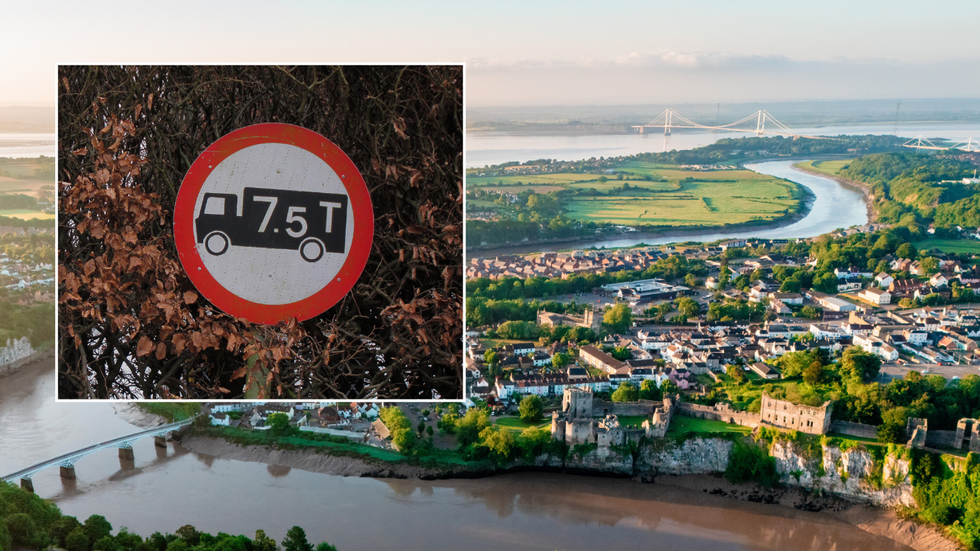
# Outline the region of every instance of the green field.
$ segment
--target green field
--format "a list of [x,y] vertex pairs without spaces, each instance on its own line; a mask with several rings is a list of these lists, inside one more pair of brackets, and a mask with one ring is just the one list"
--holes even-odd
[[495,424],[501,427],[517,432],[521,432],[530,427],[533,426],[544,429],[550,430],[551,421],[548,420],[534,424],[527,423],[516,417],[501,417],[497,419]]
[[690,433],[738,433],[747,434],[753,430],[749,427],[712,420],[700,419],[679,415],[674,415],[671,419],[670,426],[668,430],[668,434],[680,435]]
[[850,163],[854,159],[847,159],[845,160],[809,161],[796,164],[793,166],[806,170],[823,174],[830,176],[836,176],[844,166]]
[[938,249],[943,252],[950,253],[980,254],[980,241],[961,239],[926,239],[928,240],[917,241],[912,243],[918,250],[923,251]]
[[[533,175],[467,176],[467,187],[516,193],[530,189],[541,192],[564,188],[572,190],[595,190],[596,195],[582,195],[565,199],[565,214],[575,221],[631,225],[668,226],[710,226],[772,220],[796,211],[804,191],[795,184],[747,170],[697,171],[633,160],[617,169],[617,174],[594,174],[562,173]],[[470,201],[471,206],[492,209],[506,215],[509,210],[485,201]]]
[[[470,188],[484,186],[514,186],[519,183],[524,186],[568,184],[585,181],[598,181],[601,175],[593,174],[569,173],[556,173],[552,174],[518,175],[490,176],[466,176],[466,186]],[[518,187],[513,191],[518,192],[523,188]]]
[[618,415],[617,417],[619,422],[621,426],[626,427],[633,427],[640,428],[645,420],[649,420],[650,416],[640,415],[626,416],[628,415]]
[[48,220],[55,218],[55,214],[23,209],[12,209],[8,210],[0,210],[0,216],[3,216],[25,220],[33,219]]

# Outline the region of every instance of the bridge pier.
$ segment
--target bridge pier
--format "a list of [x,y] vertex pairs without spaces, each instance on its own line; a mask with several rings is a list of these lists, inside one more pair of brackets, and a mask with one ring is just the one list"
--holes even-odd
[[76,475],[74,466],[60,466],[60,474],[61,478],[68,480],[76,480]]
[[118,453],[119,458],[123,460],[134,461],[134,453],[132,448],[126,448],[120,447]]
[[166,449],[167,446],[166,437],[164,434],[159,436],[154,436],[154,443],[156,447],[162,448]]
[[30,478],[21,478],[20,481],[21,488],[25,491],[32,493],[34,493],[34,489],[32,481]]

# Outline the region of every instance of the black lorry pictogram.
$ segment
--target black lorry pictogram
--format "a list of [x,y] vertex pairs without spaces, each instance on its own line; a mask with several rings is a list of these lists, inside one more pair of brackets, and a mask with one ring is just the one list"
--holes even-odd
[[196,239],[198,243],[203,243],[208,253],[217,256],[225,253],[231,245],[262,248],[298,250],[302,258],[311,263],[321,259],[325,252],[345,253],[348,207],[348,196],[338,194],[245,187],[243,191],[244,200],[240,210],[238,203],[239,198],[237,194],[205,193],[200,209],[195,220]]

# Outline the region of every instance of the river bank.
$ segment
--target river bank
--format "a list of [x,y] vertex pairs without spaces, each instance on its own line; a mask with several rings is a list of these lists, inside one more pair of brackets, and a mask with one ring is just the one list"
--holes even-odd
[[832,176],[803,168],[799,163],[791,167],[800,172],[816,176],[832,179],[845,188],[853,189],[860,192],[864,195],[867,208],[868,223],[877,223],[877,214],[874,208],[872,191],[870,186],[866,183],[837,176]]
[[[751,483],[733,484],[716,474],[663,475],[652,476],[638,475],[631,478],[636,483],[674,487],[740,501],[773,505],[805,512],[829,514],[839,520],[872,534],[887,538],[918,551],[954,551],[962,548],[937,529],[900,518],[895,510],[848,500],[832,494],[791,486],[767,489]],[[285,450],[256,446],[243,446],[220,439],[195,434],[191,431],[183,431],[179,438],[180,445],[189,451],[222,459],[228,459],[344,477],[364,477],[386,479],[440,480],[466,478],[485,478],[512,472],[565,472],[563,468],[546,461],[538,465],[522,465],[511,468],[429,468],[416,465],[392,463],[304,450]],[[575,469],[573,474],[593,477],[600,476],[609,477],[610,473]]]
[[[26,357],[15,361],[9,364],[0,365],[0,379],[17,373],[23,370],[31,370],[43,364],[47,364],[50,360],[54,359],[54,348],[47,350],[38,351]],[[53,368],[52,364],[50,367]]]
[[468,258],[479,258],[494,257],[500,255],[521,253],[529,247],[538,247],[544,245],[567,245],[573,249],[575,243],[591,243],[597,241],[613,241],[628,237],[635,240],[653,239],[658,240],[675,237],[679,238],[700,236],[708,232],[738,232],[752,230],[762,231],[779,229],[796,223],[802,220],[810,213],[814,200],[813,194],[807,190],[807,197],[800,212],[789,213],[777,219],[763,223],[751,222],[710,226],[690,226],[683,229],[666,227],[661,230],[649,230],[633,232],[626,234],[604,234],[566,238],[544,239],[512,244],[474,245],[467,247]]
[[778,222],[753,223],[749,226],[716,226],[712,228],[667,228],[656,231],[594,236],[584,236],[566,240],[542,240],[536,243],[513,243],[505,245],[490,245],[479,248],[467,247],[468,254],[486,258],[502,254],[534,254],[558,244],[585,249],[592,247],[617,248],[635,247],[643,244],[652,246],[685,241],[708,243],[728,239],[801,239],[819,236],[843,227],[866,225],[871,207],[866,192],[853,185],[844,185],[828,176],[812,174],[795,169],[793,165],[805,160],[798,158],[749,164],[744,167],[759,173],[791,181],[807,190],[806,214],[790,213]]
[[752,221],[728,224],[686,226],[682,227],[666,226],[629,233],[601,234],[564,238],[542,239],[517,243],[478,245],[467,245],[466,250],[468,257],[484,258],[507,254],[514,254],[525,250],[529,247],[538,247],[545,245],[588,243],[599,241],[611,241],[621,239],[627,236],[631,239],[645,239],[660,240],[673,237],[700,236],[708,232],[720,233],[731,232],[774,230],[792,225],[806,218],[810,213],[817,198],[813,191],[805,185],[795,182],[791,182],[799,188],[803,196],[797,210],[767,221]]

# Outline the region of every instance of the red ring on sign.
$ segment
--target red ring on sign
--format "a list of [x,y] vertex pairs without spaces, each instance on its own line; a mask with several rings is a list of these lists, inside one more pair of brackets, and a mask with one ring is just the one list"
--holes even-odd
[[[218,308],[227,313],[253,323],[274,324],[294,316],[301,321],[317,316],[336,304],[349,292],[363,271],[372,248],[374,223],[373,207],[367,187],[358,169],[346,154],[330,140],[306,128],[282,123],[264,123],[241,128],[222,137],[209,146],[193,163],[181,183],[174,209],[174,238],[181,263],[195,287]],[[348,195],[354,223],[352,240],[347,257],[336,276],[322,289],[306,298],[292,303],[274,305],[260,304],[237,296],[223,287],[207,269],[197,249],[193,225],[197,199],[207,178],[220,163],[236,152],[251,146],[265,143],[277,143],[297,146],[315,155],[331,167],[341,179]]]

